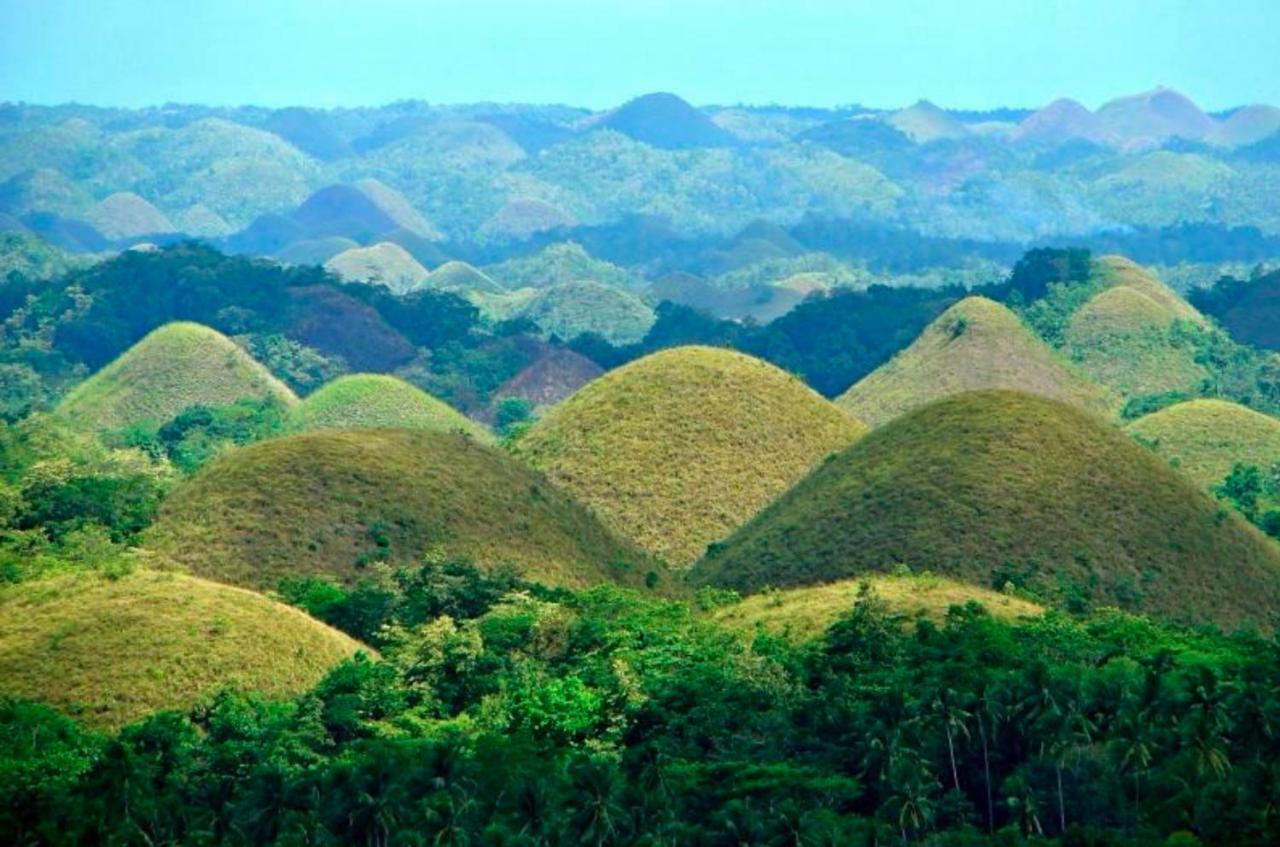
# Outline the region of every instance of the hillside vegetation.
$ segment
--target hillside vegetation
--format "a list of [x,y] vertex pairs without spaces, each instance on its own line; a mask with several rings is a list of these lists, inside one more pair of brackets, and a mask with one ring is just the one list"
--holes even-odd
[[906,565],[984,586],[1022,585],[1049,599],[1070,605],[1113,604],[1179,617],[1211,619],[1228,626],[1249,620],[1273,626],[1280,594],[1280,551],[1257,531],[1216,504],[1160,458],[1095,417],[1055,401],[1016,392],[988,391],[958,395],[906,414],[830,460],[713,551],[693,570],[693,581],[752,592],[770,586],[811,585]]
[[325,385],[299,403],[290,413],[286,427],[292,430],[375,428],[399,428],[462,432],[483,441],[493,438],[488,431],[445,403],[396,377],[379,374],[355,374],[341,377]]
[[1204,487],[1212,487],[1222,482],[1236,463],[1252,464],[1265,471],[1280,460],[1280,420],[1234,403],[1212,399],[1198,399],[1176,404],[1133,421],[1126,429]]
[[592,509],[626,537],[675,566],[690,565],[709,544],[733,530],[829,454],[849,444],[864,431],[863,425],[792,377],[765,362],[727,350],[703,347],[681,347],[654,354],[604,375],[553,409],[516,444],[516,452]]
[[362,430],[321,430],[257,443],[219,458],[169,495],[145,543],[203,576],[252,587],[275,588],[283,577],[313,575],[348,583],[377,576],[377,564],[414,565],[428,552],[464,557],[483,568],[518,567],[523,577],[550,585],[584,586],[616,579],[637,584],[648,574],[642,556],[602,527],[598,521],[543,478],[501,452],[458,434],[415,430],[368,429]]
[[47,702],[93,727],[112,729],[159,710],[188,708],[224,687],[271,697],[293,697],[310,688],[338,663],[354,655],[363,645],[296,610],[248,591],[173,572],[139,570],[113,578],[93,572],[74,573],[0,587],[0,694]]
[[336,274],[345,281],[384,285],[396,294],[406,294],[424,286],[428,278],[428,272],[411,254],[398,244],[383,241],[368,247],[349,248],[327,260],[324,264],[326,269]]
[[1105,415],[1110,405],[1106,392],[1086,379],[1029,330],[1012,311],[1000,304],[982,297],[968,297],[946,310],[906,349],[853,386],[835,401],[872,426],[878,426],[908,411],[953,394],[980,389],[1012,389],[1047,396]]
[[519,312],[546,334],[570,340],[585,333],[595,333],[615,346],[640,342],[655,321],[654,311],[633,294],[589,280],[580,280],[557,284],[538,291]]
[[292,392],[236,344],[213,329],[194,323],[174,322],[154,330],[97,373],[79,385],[57,406],[57,412],[77,424],[100,429],[124,427],[142,422],[167,422],[184,408],[199,404],[212,406],[227,405],[246,398],[274,398],[289,407],[297,401]]
[[911,623],[922,618],[941,623],[952,607],[976,603],[998,619],[1011,621],[1044,613],[1044,607],[1014,595],[929,574],[907,575],[868,574],[861,577],[814,586],[792,588],[755,594],[714,610],[712,616],[719,623],[748,635],[764,632],[800,641],[820,636],[836,621],[850,612],[865,591],[869,591],[890,612]]

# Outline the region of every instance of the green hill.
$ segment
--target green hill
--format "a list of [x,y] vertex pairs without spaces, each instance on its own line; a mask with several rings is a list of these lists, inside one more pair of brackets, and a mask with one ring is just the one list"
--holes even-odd
[[597,520],[544,479],[504,453],[458,434],[415,430],[317,430],[254,444],[217,459],[169,495],[146,544],[203,576],[254,587],[274,587],[285,576],[320,575],[349,583],[374,575],[370,566],[382,559],[394,565],[416,564],[429,549],[464,556],[480,567],[516,566],[524,576],[547,584],[583,586],[614,579],[638,583],[647,571],[641,555],[603,528]]
[[1019,390],[1061,400],[1101,414],[1108,411],[1108,400],[1104,390],[1088,381],[1031,332],[1011,310],[987,298],[969,297],[948,308],[906,349],[837,398],[836,403],[875,427],[937,399],[967,391],[996,388]]
[[157,328],[71,392],[55,410],[73,422],[100,429],[119,428],[146,421],[163,423],[190,405],[225,405],[249,397],[274,397],[290,407],[297,400],[293,393],[231,340],[212,329],[199,324],[176,322]]
[[429,274],[425,283],[426,287],[447,291],[474,292],[500,294],[506,293],[506,289],[491,278],[468,263],[454,260],[444,263]]
[[1005,390],[960,394],[912,412],[879,429],[814,472],[697,564],[691,581],[755,592],[766,586],[812,585],[907,565],[982,586],[1018,583],[1060,603],[1087,600],[1180,617],[1209,618],[1227,626],[1251,619],[1264,626],[1274,624],[1280,601],[1280,549],[1237,516],[1227,512],[1153,453],[1095,417],[1055,401]]
[[394,376],[375,374],[344,375],[328,383],[304,399],[291,411],[288,421],[289,428],[299,431],[318,429],[386,428],[419,429],[462,432],[484,441],[493,438],[488,431],[445,403]]
[[1236,462],[1256,465],[1265,471],[1275,462],[1280,461],[1280,420],[1234,403],[1211,399],[1198,399],[1177,404],[1143,417],[1128,425],[1127,431],[1138,437],[1202,485],[1210,487],[1223,481]]
[[95,205],[86,215],[86,220],[110,240],[118,240],[175,231],[175,227],[165,214],[139,195],[131,192],[118,192],[107,197]]
[[1094,263],[1092,283],[1105,287],[1072,315],[1065,330],[1063,351],[1090,377],[1125,399],[1171,392],[1193,392],[1208,375],[1207,369],[1196,361],[1196,350],[1192,343],[1173,332],[1176,321],[1202,327],[1206,325],[1204,317],[1168,287],[1135,264],[1120,257],[1106,257]]
[[676,566],[690,565],[709,544],[735,529],[831,453],[849,444],[861,434],[864,426],[794,378],[761,360],[726,350],[703,347],[681,347],[653,354],[603,376],[554,408],[517,443],[517,451],[628,538]]
[[255,593],[172,572],[138,570],[114,579],[86,571],[0,587],[0,694],[46,702],[96,728],[112,729],[162,709],[187,709],[220,689],[231,688],[272,697],[292,697],[312,687],[335,665],[366,647],[296,610]]
[[727,627],[749,635],[762,631],[796,640],[803,640],[820,635],[833,623],[852,609],[864,584],[891,613],[905,616],[909,620],[925,617],[940,622],[952,607],[977,602],[995,617],[1007,621],[1043,613],[1045,607],[1012,595],[929,574],[911,575],[868,574],[863,577],[826,584],[750,595],[735,603],[716,608],[711,616]]
[[567,341],[585,333],[596,333],[615,345],[625,345],[641,341],[656,319],[653,310],[635,296],[624,291],[589,280],[582,280],[557,284],[538,291],[519,313],[532,321],[547,335],[555,335]]
[[428,278],[428,271],[402,247],[392,242],[381,242],[370,246],[350,248],[330,258],[324,265],[326,269],[336,274],[345,281],[384,285],[396,294],[405,294],[424,287]]

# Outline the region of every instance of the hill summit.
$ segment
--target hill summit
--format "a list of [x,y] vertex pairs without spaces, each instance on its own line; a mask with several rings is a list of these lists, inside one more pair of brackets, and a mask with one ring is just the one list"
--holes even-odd
[[690,565],[711,542],[723,537],[786,489],[829,454],[849,444],[864,431],[863,425],[791,376],[763,361],[728,350],[704,347],[678,347],[647,356],[597,379],[550,411],[516,445],[517,452],[583,502],[626,537],[676,566]]
[[248,398],[275,398],[288,407],[297,402],[292,392],[235,343],[213,329],[196,323],[176,322],[157,328],[67,395],[56,409],[71,422],[101,429],[123,427],[147,421],[163,424],[189,405],[224,405]]
[[1215,399],[1197,399],[1173,405],[1133,421],[1126,429],[1203,486],[1210,487],[1222,482],[1236,463],[1254,464],[1265,472],[1276,462],[1280,462],[1280,420],[1234,403]]
[[1098,602],[1231,626],[1248,620],[1274,626],[1280,595],[1280,549],[1234,514],[1229,514],[1159,458],[1101,420],[1066,405],[1029,394],[987,390],[952,397],[911,412],[876,431],[819,468],[707,556],[691,573],[692,581],[753,592],[767,586],[815,585],[868,572],[887,572],[904,565],[985,586],[1021,585],[1060,602]]
[[461,432],[483,440],[492,439],[487,431],[447,404],[394,376],[379,374],[353,374],[343,376],[326,384],[299,403],[290,413],[289,426],[294,430],[373,428],[398,428]]
[[968,297],[945,310],[909,347],[841,395],[836,402],[872,426],[879,426],[895,417],[941,397],[973,390],[998,388],[1020,390],[1068,402],[1103,415],[1109,406],[1104,390],[1092,384],[1036,336],[1007,307],[983,297]]
[[672,150],[705,147],[728,146],[734,144],[734,136],[716,124],[708,117],[675,94],[660,92],[643,95],[631,100],[604,117],[600,125],[655,147]]

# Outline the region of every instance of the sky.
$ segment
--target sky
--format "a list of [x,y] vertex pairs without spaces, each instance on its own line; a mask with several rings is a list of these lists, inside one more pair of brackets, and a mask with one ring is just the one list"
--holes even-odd
[[904,106],[924,97],[949,108],[972,109],[1038,105],[1069,95],[1093,108],[1114,97],[1166,84],[1211,110],[1259,101],[1280,105],[1280,0],[964,0],[865,2],[853,0],[403,0],[0,0],[0,100],[134,107],[174,102],[238,105],[361,106],[412,98],[443,104],[484,101],[569,104],[604,109],[648,91],[672,91],[697,104],[750,104]]

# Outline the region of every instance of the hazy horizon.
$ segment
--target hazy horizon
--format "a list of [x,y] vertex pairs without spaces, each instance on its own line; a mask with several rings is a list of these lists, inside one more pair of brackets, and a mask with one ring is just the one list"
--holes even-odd
[[798,9],[776,0],[741,5],[712,0],[597,3],[557,0],[535,6],[514,2],[453,3],[374,0],[359,7],[328,1],[199,0],[179,8],[131,0],[102,0],[89,9],[68,0],[11,0],[0,35],[0,101],[138,108],[177,103],[234,106],[371,107],[406,99],[446,105],[486,102],[560,104],[601,110],[652,91],[670,91],[698,105],[904,107],[923,98],[950,109],[1034,108],[1067,96],[1095,109],[1106,101],[1163,85],[1182,92],[1210,112],[1256,103],[1280,103],[1280,58],[1270,46],[1274,4],[1253,0],[1220,3],[1135,0],[1011,4],[994,0],[959,5],[913,2],[886,4],[809,3]]

